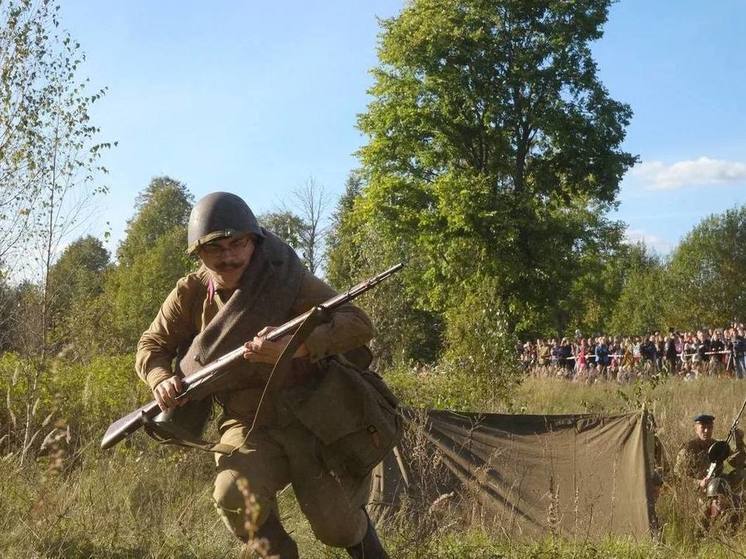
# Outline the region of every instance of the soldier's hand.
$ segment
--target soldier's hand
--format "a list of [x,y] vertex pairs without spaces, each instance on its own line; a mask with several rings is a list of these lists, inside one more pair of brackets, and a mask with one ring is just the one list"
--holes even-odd
[[187,399],[176,400],[176,396],[182,392],[183,386],[181,378],[175,375],[160,382],[153,390],[154,397],[159,406],[162,411],[166,411],[186,403]]
[[709,482],[711,478],[708,476],[699,481],[699,487],[702,489],[706,489],[707,485]]
[[[275,328],[271,327],[265,327],[250,341],[244,344],[244,358],[251,362],[265,363],[274,365],[277,361],[290,340],[292,336],[288,335],[274,341],[269,340],[266,336]],[[308,352],[305,344],[301,344],[294,356],[295,358],[307,356]]]
[[737,451],[742,451],[746,450],[746,444],[744,441],[744,432],[739,428],[734,429],[734,436],[735,446]]

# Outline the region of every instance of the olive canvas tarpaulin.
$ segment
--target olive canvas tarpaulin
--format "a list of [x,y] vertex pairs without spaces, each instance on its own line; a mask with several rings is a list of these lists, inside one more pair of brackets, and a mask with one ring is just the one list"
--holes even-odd
[[[611,534],[641,539],[650,537],[654,516],[648,481],[653,473],[653,420],[646,412],[604,417],[593,415],[513,415],[466,413],[430,410],[421,414],[409,411],[409,434],[398,454],[390,456],[374,473],[370,510],[380,518],[395,510],[403,494],[427,494],[424,500],[448,500],[450,507],[478,517],[485,527],[515,537],[533,538],[554,534],[566,537],[598,539]],[[416,463],[424,453],[429,464],[438,464],[447,475],[434,482]]]

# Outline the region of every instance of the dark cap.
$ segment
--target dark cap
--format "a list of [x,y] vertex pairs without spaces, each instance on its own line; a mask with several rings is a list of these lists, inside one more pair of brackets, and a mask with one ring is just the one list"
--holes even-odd
[[700,414],[696,416],[693,418],[694,423],[713,423],[715,418],[713,415],[705,414]]

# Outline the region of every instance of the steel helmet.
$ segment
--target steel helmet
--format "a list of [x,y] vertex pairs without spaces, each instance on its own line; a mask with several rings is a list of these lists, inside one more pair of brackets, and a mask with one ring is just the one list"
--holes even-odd
[[715,477],[710,480],[707,485],[706,491],[706,495],[708,498],[720,496],[729,496],[731,492],[730,486],[727,481],[723,478],[719,477]]
[[253,213],[244,200],[235,194],[224,192],[214,192],[200,199],[191,210],[188,225],[188,245],[187,252],[192,255],[200,246],[212,241],[249,233],[261,238],[265,236]]

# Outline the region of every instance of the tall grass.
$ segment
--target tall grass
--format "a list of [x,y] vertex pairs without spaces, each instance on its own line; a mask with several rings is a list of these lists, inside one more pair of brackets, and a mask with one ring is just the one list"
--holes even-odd
[[[140,435],[108,452],[97,450],[100,436],[111,421],[144,401],[148,393],[137,385],[130,358],[103,359],[86,366],[57,362],[44,371],[37,393],[28,393],[31,386],[23,381],[25,361],[9,356],[0,358],[0,530],[0,558],[216,558],[236,556],[239,548],[215,513],[211,499],[214,466],[211,457],[200,452],[159,447]],[[707,378],[688,383],[673,379],[621,386],[604,382],[589,386],[556,379],[528,379],[505,390],[488,379],[476,379],[465,371],[440,372],[399,366],[386,374],[390,384],[409,406],[519,413],[614,413],[640,409],[644,404],[656,417],[658,434],[671,464],[681,443],[692,435],[692,415],[705,410],[717,416],[716,431],[722,433],[746,395],[746,385],[730,379]],[[742,534],[711,533],[697,537],[698,506],[690,489],[668,479],[658,506],[663,535],[660,542],[618,539],[590,543],[552,539],[531,543],[503,539],[430,505],[414,517],[404,514],[388,523],[383,533],[392,558],[574,558],[578,559],[644,557],[665,559],[746,557],[746,540]],[[289,489],[281,497],[281,514],[300,547],[302,558],[346,557],[345,551],[328,549],[316,541]],[[19,444],[26,419],[39,434],[24,461],[20,461]],[[41,443],[55,428],[65,434],[41,450]],[[25,417],[27,401],[32,401],[33,416]],[[431,474],[424,460],[423,475]]]

